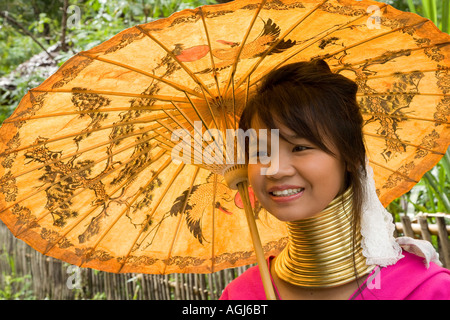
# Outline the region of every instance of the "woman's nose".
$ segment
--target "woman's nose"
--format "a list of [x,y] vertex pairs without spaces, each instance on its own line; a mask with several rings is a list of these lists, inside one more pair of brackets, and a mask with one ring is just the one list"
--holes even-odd
[[278,180],[284,177],[291,176],[295,174],[295,169],[293,165],[289,156],[280,154],[276,155],[278,156],[273,156],[270,163],[261,170],[261,174],[266,175],[268,178]]

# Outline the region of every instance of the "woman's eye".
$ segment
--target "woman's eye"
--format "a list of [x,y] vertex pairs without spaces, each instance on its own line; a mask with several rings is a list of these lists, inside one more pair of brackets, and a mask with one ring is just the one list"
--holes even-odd
[[292,151],[295,152],[303,151],[309,149],[309,147],[304,147],[306,146],[297,145],[299,146],[295,146]]

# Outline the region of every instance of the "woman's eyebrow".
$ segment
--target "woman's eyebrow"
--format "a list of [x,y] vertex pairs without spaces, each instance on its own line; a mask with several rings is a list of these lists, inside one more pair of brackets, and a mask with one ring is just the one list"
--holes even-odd
[[289,142],[291,142],[293,140],[298,140],[302,139],[301,140],[305,139],[304,137],[300,136],[296,133],[288,135],[280,132],[280,137]]
[[295,133],[291,135],[282,135],[289,139],[299,139],[303,138],[296,133]]

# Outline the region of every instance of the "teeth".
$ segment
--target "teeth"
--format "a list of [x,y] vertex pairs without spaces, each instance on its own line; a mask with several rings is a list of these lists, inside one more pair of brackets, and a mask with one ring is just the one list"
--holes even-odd
[[272,194],[276,196],[287,196],[292,195],[298,193],[304,189],[302,188],[298,188],[296,189],[288,189],[281,191],[273,191]]

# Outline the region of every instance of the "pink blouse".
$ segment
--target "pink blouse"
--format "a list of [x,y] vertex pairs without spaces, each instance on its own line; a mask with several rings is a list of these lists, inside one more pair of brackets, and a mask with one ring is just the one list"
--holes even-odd
[[[431,262],[427,270],[422,258],[408,252],[403,251],[404,258],[400,259],[395,265],[389,266],[382,268],[376,267],[364,283],[352,295],[348,300],[450,300],[450,271]],[[266,300],[265,294],[258,267],[256,266],[250,268],[237,278],[232,281],[224,290],[220,300]],[[280,297],[278,290],[273,283],[277,295]],[[268,259],[269,269],[270,271],[270,261],[273,259]]]

